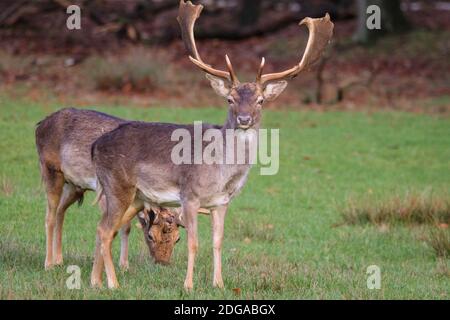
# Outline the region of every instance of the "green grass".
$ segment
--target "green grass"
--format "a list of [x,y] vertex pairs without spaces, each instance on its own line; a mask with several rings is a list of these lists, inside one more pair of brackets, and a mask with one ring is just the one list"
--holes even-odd
[[[99,298],[154,299],[190,298],[195,299],[271,298],[276,299],[411,299],[449,299],[449,259],[438,258],[426,239],[429,226],[396,225],[385,231],[373,224],[334,226],[342,220],[342,209],[350,197],[363,198],[370,194],[382,198],[415,190],[436,190],[448,193],[450,178],[450,121],[444,118],[395,112],[369,113],[269,111],[264,114],[264,127],[280,129],[280,172],[274,176],[260,176],[255,167],[243,192],[232,204],[227,217],[223,255],[225,290],[212,289],[212,250],[208,217],[200,216],[200,248],[195,271],[195,291],[190,294],[183,292],[183,286],[187,257],[185,232],[175,250],[172,266],[155,266],[149,259],[141,234],[134,227],[131,238],[130,269],[127,273],[117,272],[121,288],[115,291],[90,289],[89,284],[96,225],[99,219],[99,210],[91,205],[93,194],[89,195],[83,206],[70,208],[66,220],[64,238],[65,266],[44,272],[45,242],[44,220],[45,212],[45,194],[41,186],[34,140],[34,126],[37,121],[58,108],[56,104],[42,104],[10,99],[0,96],[0,298],[77,299]],[[105,108],[99,110],[122,117],[134,119],[191,123],[196,120],[221,123],[227,111],[219,108],[193,109],[143,109],[119,107]],[[81,290],[68,290],[65,285],[68,265],[80,265],[83,281]],[[371,264],[381,267],[382,285],[380,290],[368,290],[366,284],[366,270]],[[118,238],[114,245],[114,259],[118,260]],[[240,288],[241,295],[236,295],[232,288]]]

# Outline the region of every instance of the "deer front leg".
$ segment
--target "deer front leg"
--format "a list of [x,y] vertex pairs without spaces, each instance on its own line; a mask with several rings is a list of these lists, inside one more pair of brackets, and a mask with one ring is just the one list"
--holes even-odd
[[223,288],[224,286],[222,276],[222,270],[221,255],[223,238],[224,230],[224,221],[227,210],[227,206],[221,206],[211,211],[212,233],[214,265],[213,285],[214,287]]
[[[104,232],[102,240],[102,251],[108,283],[108,288],[115,288],[119,287],[116,275],[112,257],[112,252],[111,248],[112,242],[120,227],[124,226],[129,225],[131,220],[143,207],[139,204],[133,203],[135,204],[130,205],[123,215],[124,216],[117,215],[117,220],[113,221],[112,224],[108,223],[106,225],[111,227],[106,230],[102,230],[107,232]],[[128,251],[128,241],[126,244],[127,246],[126,251]],[[128,258],[126,262],[128,265]],[[128,257],[128,252],[126,256]]]
[[104,214],[97,228],[97,235],[95,256],[93,270],[91,276],[91,285],[94,287],[101,287],[102,279],[103,265],[105,269],[107,277],[108,288],[115,288],[119,287],[112,258],[112,242],[120,226],[120,216]]
[[114,221],[111,223],[105,223],[100,225],[99,230],[99,234],[101,241],[101,255],[102,253],[107,278],[108,288],[112,289],[120,287],[117,279],[112,257],[112,243],[119,227],[118,223]]
[[190,202],[183,205],[183,213],[185,220],[185,226],[187,233],[188,256],[188,260],[187,271],[185,280],[184,285],[185,290],[190,291],[193,289],[193,277],[196,253],[198,249],[197,226],[197,213],[200,206],[197,202]]
[[120,268],[124,270],[128,270],[129,268],[128,254],[129,242],[129,236],[131,229],[131,223],[127,223],[122,227],[120,232],[121,238],[121,248],[119,264]]

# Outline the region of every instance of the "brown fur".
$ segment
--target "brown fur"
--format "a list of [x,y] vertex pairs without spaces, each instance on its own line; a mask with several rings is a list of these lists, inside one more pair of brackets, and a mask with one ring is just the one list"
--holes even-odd
[[[197,212],[202,207],[211,209],[214,255],[214,286],[223,287],[221,271],[221,249],[223,237],[224,220],[229,202],[236,196],[245,183],[251,166],[249,162],[242,164],[212,164],[189,164],[175,165],[171,160],[171,151],[179,141],[171,141],[172,132],[177,129],[186,129],[194,137],[194,126],[162,123],[128,122],[100,137],[92,146],[92,159],[95,166],[96,174],[107,204],[103,211],[103,217],[98,227],[96,255],[91,280],[92,286],[101,286],[102,271],[105,266],[109,287],[114,288],[118,286],[111,254],[111,244],[118,229],[132,218],[132,214],[146,205],[159,206],[180,205],[188,237],[188,268],[184,287],[189,290],[193,287],[193,273],[194,261],[198,246],[197,233]],[[262,105],[266,92],[255,83],[246,83],[228,87],[221,79],[209,77],[215,91],[228,98],[230,105],[228,116],[224,125],[220,130],[226,142],[226,129],[236,130],[259,129]],[[273,100],[285,87],[285,82],[271,86],[266,100]],[[241,116],[251,117],[244,127],[240,121]],[[173,200],[165,200],[165,195],[174,196]],[[213,127],[209,125],[203,125],[203,131]],[[227,150],[225,146],[223,155],[225,160]],[[194,141],[192,141],[192,154],[194,151]],[[246,143],[247,151],[250,145]]]
[[[95,173],[91,160],[91,144],[101,135],[114,129],[126,121],[100,112],[67,108],[54,113],[38,123],[36,129],[36,144],[39,157],[42,179],[46,189],[48,203],[46,220],[47,250],[45,266],[49,268],[56,264],[62,264],[62,230],[65,212],[76,200],[81,204],[85,190],[95,190],[96,179]],[[157,262],[169,263],[170,259],[178,234],[178,227],[174,226],[171,230],[173,237],[168,237],[170,244],[166,241],[162,242],[154,242],[150,252]],[[121,231],[123,241],[120,264],[124,268],[128,268],[128,237],[130,230],[130,225],[126,224]],[[150,225],[146,227],[158,233],[162,225]],[[163,221],[168,217],[164,216],[161,221]],[[164,254],[159,253],[160,249]]]

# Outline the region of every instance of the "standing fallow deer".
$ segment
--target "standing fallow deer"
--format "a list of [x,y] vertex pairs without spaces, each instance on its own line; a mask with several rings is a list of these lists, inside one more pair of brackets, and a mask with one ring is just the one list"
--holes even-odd
[[[92,145],[92,156],[99,185],[100,195],[106,197],[106,207],[97,229],[97,242],[91,280],[92,286],[101,286],[103,270],[105,267],[109,289],[118,287],[111,251],[112,242],[118,230],[131,219],[147,204],[158,206],[181,206],[182,216],[187,233],[188,255],[187,272],[184,284],[185,290],[191,290],[193,286],[194,261],[198,247],[197,230],[197,212],[201,207],[211,209],[214,265],[213,286],[223,287],[221,267],[221,252],[224,229],[224,219],[230,202],[245,184],[251,165],[247,158],[245,164],[175,164],[170,156],[177,142],[172,140],[172,133],[177,129],[188,130],[193,137],[194,126],[162,123],[129,122],[102,136]],[[279,73],[263,74],[264,57],[260,65],[255,83],[240,83],[227,56],[226,61],[228,72],[216,69],[202,61],[196,47],[194,37],[194,25],[203,7],[181,0],[178,19],[181,29],[184,42],[192,62],[205,72],[215,92],[228,100],[229,106],[228,116],[222,128],[218,129],[224,137],[229,130],[243,132],[251,128],[257,130],[260,126],[262,105],[266,102],[274,100],[287,86],[286,80],[294,77],[318,60],[320,55],[332,37],[333,25],[328,15],[320,19],[305,18],[300,24],[304,24],[309,28],[310,34],[304,55],[300,63],[291,69]],[[224,157],[229,150],[227,144],[228,140],[224,138]],[[207,125],[202,126],[203,132],[211,127]],[[247,151],[251,147],[246,143]]]
[[[38,123],[35,134],[42,178],[45,185],[47,197],[46,232],[46,254],[45,265],[46,269],[63,263],[62,246],[62,234],[65,212],[71,205],[77,201],[81,204],[86,190],[96,190],[96,179],[94,167],[91,160],[91,144],[103,134],[114,129],[126,121],[100,112],[68,108],[57,111]],[[178,227],[176,223],[177,217],[166,209],[154,208],[141,212],[139,218],[150,253],[156,262],[165,264],[169,262],[175,245],[179,238]],[[128,240],[131,224],[125,224],[121,231],[122,242],[121,246],[120,265],[124,269],[128,268]],[[104,201],[100,201],[101,206]]]

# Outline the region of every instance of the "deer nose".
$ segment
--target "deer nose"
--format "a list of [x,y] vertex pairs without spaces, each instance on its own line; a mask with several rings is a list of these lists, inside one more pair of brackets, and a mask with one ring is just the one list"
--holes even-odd
[[238,124],[243,125],[248,125],[250,124],[252,119],[251,116],[247,115],[239,115],[238,117],[237,115],[237,120]]

